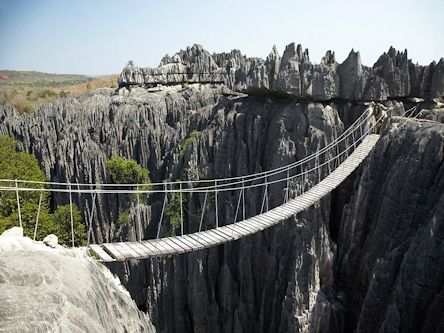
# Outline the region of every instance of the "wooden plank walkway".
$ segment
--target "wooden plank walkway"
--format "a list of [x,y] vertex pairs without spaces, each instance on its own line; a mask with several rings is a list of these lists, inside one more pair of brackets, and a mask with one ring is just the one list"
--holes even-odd
[[301,195],[267,212],[236,223],[204,231],[186,235],[157,239],[153,239],[136,242],[129,242],[107,243],[100,245],[90,245],[89,247],[103,262],[116,261],[123,261],[133,259],[141,259],[160,256],[167,256],[195,251],[240,239],[270,227],[291,217],[295,214],[302,212],[314,204],[341,184],[360,164],[368,155],[379,139],[379,135],[373,134],[367,136],[351,155],[330,174],[319,183]]

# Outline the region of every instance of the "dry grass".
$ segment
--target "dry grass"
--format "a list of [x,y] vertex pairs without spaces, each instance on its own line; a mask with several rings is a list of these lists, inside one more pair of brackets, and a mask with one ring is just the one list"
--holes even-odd
[[113,75],[96,78],[95,79],[79,75],[60,75],[30,72],[20,72],[0,71],[0,105],[12,104],[18,112],[32,113],[42,105],[61,97],[71,97],[80,96],[91,90],[102,87],[117,88],[117,75]]

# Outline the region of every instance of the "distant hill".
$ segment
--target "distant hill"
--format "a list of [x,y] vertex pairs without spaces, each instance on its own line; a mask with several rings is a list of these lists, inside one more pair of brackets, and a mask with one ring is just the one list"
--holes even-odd
[[18,71],[0,70],[0,105],[10,104],[14,106],[18,112],[32,113],[43,104],[58,98],[64,97],[79,96],[91,90],[102,87],[117,88],[117,75],[113,75],[97,77],[73,74],[53,74],[30,71]]
[[82,83],[94,80],[92,79],[94,78],[83,75],[71,74],[57,74],[45,73],[33,71],[18,71],[0,70],[0,84],[33,84],[56,85],[60,85],[66,84],[66,85]]

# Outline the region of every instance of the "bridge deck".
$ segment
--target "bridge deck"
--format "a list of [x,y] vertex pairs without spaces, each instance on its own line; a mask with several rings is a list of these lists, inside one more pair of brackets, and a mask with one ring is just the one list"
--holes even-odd
[[90,249],[103,261],[123,261],[131,259],[140,259],[159,256],[166,256],[199,250],[239,239],[263,230],[287,219],[294,215],[307,209],[341,184],[359,165],[368,155],[378,140],[380,135],[373,134],[367,136],[348,158],[318,184],[299,196],[267,212],[236,223],[196,233],[159,239],[153,239],[136,242],[105,243],[101,245],[91,245]]

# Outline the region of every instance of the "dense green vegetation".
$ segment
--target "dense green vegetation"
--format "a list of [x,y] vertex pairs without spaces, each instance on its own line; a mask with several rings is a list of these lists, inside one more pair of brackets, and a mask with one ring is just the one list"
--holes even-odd
[[174,235],[175,231],[180,229],[181,225],[181,204],[183,208],[184,207],[186,203],[186,196],[182,195],[182,201],[181,198],[180,193],[174,193],[168,203],[165,210],[165,213],[170,223],[173,228],[173,233]]
[[119,184],[150,184],[149,171],[138,164],[135,160],[130,159],[126,159],[116,156],[106,162],[107,168],[111,176],[112,181]]
[[[137,188],[140,190],[148,190],[152,187],[150,185],[149,170],[139,165],[135,160],[129,159],[125,159],[119,156],[116,156],[106,162],[107,168],[113,182],[117,184],[145,184]],[[122,207],[117,220],[119,224],[127,224],[130,220],[130,214],[129,212],[130,204],[137,199],[137,195],[129,196],[131,195],[124,195],[124,198],[121,203]],[[140,197],[144,197],[141,194]]]
[[[37,181],[45,181],[46,178],[39,166],[38,162],[34,156],[25,152],[21,152],[17,151],[17,143],[11,138],[4,135],[0,135],[0,179],[23,179]],[[37,231],[37,239],[41,240],[47,235],[51,233],[55,234],[59,239],[59,243],[71,245],[71,222],[69,205],[65,206],[59,206],[54,213],[51,213],[49,206],[49,195],[43,191],[42,198],[42,203],[39,218],[39,227]],[[40,195],[40,191],[32,192],[19,192],[22,221],[25,236],[33,237]],[[0,233],[11,227],[19,225],[19,217],[15,191],[8,192],[0,191]],[[85,228],[78,208],[74,204],[73,212],[75,231],[75,242],[77,246],[85,244],[86,238]],[[39,184],[26,183],[18,185],[35,188],[42,188]],[[14,182],[1,185],[15,186]]]
[[[58,206],[53,215],[53,219],[58,229],[55,234],[58,236],[60,243],[65,244],[71,244],[71,229],[70,204],[66,205]],[[73,205],[73,214],[74,236],[76,246],[86,245],[86,233],[85,226],[82,222],[82,218],[79,210],[77,206]]]

